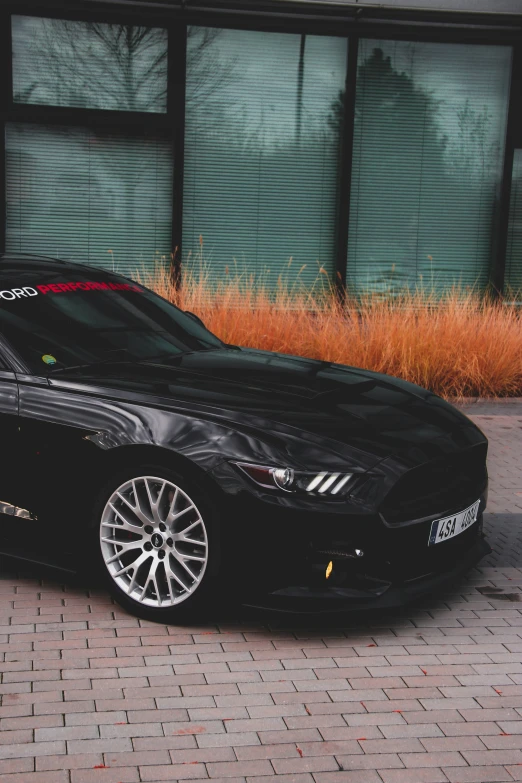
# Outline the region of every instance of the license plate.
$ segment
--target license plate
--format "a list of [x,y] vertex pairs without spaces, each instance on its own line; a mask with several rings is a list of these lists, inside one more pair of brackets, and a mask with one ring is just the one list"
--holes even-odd
[[477,519],[480,501],[476,501],[473,505],[458,514],[445,518],[432,521],[428,545],[433,545],[443,542],[460,534],[472,525]]

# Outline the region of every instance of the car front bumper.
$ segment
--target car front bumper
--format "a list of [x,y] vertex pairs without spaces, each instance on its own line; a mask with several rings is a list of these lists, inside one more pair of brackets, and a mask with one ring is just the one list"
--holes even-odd
[[369,610],[379,610],[400,607],[411,603],[422,596],[435,593],[443,587],[456,581],[477,564],[481,559],[492,551],[481,533],[472,545],[458,561],[454,562],[446,569],[429,573],[397,583],[381,581],[373,586],[368,584],[363,588],[330,585],[318,586],[304,586],[294,585],[264,594],[253,595],[245,601],[246,605],[258,608],[274,610],[279,612],[308,613],[339,612]]
[[[491,551],[483,535],[483,515],[487,501],[487,482],[445,512],[397,524],[388,524],[378,512],[350,513],[346,504],[332,505],[327,509],[291,507],[291,498],[284,506],[255,499],[242,493],[228,504],[222,551],[229,589],[244,605],[280,611],[309,613],[392,608],[404,605],[423,595],[434,593],[443,585],[459,578]],[[463,511],[478,499],[480,503],[477,521],[463,532],[446,541],[429,545],[431,522]]]

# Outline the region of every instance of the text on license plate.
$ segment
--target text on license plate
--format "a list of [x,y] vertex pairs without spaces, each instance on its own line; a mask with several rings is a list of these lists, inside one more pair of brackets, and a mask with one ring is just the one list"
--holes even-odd
[[473,505],[458,514],[445,518],[432,521],[428,545],[433,545],[447,540],[461,533],[472,525],[477,519],[480,501],[476,501]]

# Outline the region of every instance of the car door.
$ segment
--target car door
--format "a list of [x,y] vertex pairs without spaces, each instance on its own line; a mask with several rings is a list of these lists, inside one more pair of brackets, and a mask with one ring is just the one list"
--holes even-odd
[[18,390],[18,448],[20,456],[19,480],[17,486],[15,514],[23,520],[23,544],[19,536],[11,539],[8,551],[20,558],[69,569],[68,553],[78,547],[78,518],[86,499],[74,494],[78,476],[84,476],[83,486],[88,488],[89,470],[85,471],[82,460],[83,448],[97,448],[84,439],[90,432],[75,420],[79,413],[62,393],[50,385],[47,377],[33,372],[17,372]]
[[20,469],[18,410],[18,403],[19,395],[16,375],[10,360],[9,353],[0,336],[0,446],[1,450],[0,469],[0,538],[11,531],[13,526],[13,519],[19,500],[19,490],[21,478]]
[[39,388],[49,388],[46,377],[28,375],[24,362],[0,333],[0,417],[2,458],[0,462],[0,551],[30,560],[46,562],[48,558],[41,558],[40,554],[47,546],[50,536],[47,520],[38,515],[38,493],[44,468],[38,442],[25,442],[22,411],[23,389],[27,385]]

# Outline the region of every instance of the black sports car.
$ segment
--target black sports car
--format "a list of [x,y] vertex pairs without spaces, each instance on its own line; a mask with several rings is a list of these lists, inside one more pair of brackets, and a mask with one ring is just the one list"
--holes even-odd
[[0,408],[3,458],[0,479],[2,552],[31,560],[55,563],[70,570],[100,571],[112,595],[130,611],[153,620],[182,619],[225,590],[251,605],[301,611],[395,606],[431,590],[475,564],[489,549],[482,535],[482,516],[487,498],[486,438],[470,420],[436,395],[404,381],[360,369],[228,345],[209,332],[195,315],[183,312],[137,283],[100,269],[41,258],[6,255],[0,258]]

